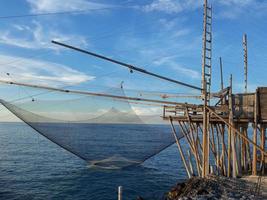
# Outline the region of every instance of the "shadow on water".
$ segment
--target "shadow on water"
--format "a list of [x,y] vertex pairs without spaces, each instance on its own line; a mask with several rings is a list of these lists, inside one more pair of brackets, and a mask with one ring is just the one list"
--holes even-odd
[[124,199],[134,200],[139,195],[147,199],[160,199],[166,191],[180,179],[184,179],[186,174],[183,168],[175,146],[168,148],[156,156],[151,158],[141,165],[121,169],[111,170],[88,167],[85,162],[81,160],[42,137],[28,127],[22,124],[14,124],[11,126],[7,124],[0,124],[0,149],[1,153],[0,158],[0,199],[92,199],[96,200],[109,199],[117,199],[117,187],[123,185],[123,195]]

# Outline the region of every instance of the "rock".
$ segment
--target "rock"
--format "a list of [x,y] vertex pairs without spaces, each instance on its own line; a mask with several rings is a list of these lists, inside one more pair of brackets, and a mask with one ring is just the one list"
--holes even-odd
[[235,179],[224,177],[212,175],[207,178],[194,177],[190,179],[183,183],[179,183],[168,192],[166,200],[177,200],[179,199],[184,200],[199,199],[203,200],[205,199],[209,200],[218,199],[258,199],[253,192],[253,188],[252,190],[253,185],[249,184],[245,181],[239,179]]

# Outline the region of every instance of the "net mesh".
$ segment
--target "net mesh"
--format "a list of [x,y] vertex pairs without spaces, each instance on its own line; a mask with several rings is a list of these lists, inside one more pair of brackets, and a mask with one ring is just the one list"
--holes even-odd
[[[174,143],[174,139],[172,135],[169,125],[165,124],[160,117],[162,110],[159,106],[137,105],[133,102],[104,97],[55,92],[51,92],[44,90],[24,88],[31,97],[17,101],[13,101],[6,99],[0,101],[4,106],[15,115],[34,129],[39,133],[68,151],[88,162],[91,167],[113,168],[120,168],[141,163]],[[102,93],[125,96],[123,89],[112,89]],[[146,112],[146,115],[142,115],[142,111],[151,111],[151,113]]]

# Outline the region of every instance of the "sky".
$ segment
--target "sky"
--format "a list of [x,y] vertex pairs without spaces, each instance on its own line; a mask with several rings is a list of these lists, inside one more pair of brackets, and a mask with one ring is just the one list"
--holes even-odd
[[[135,72],[131,74],[128,69],[52,44],[50,40],[56,40],[107,56],[183,82],[198,86],[201,84],[201,65],[203,0],[197,0],[44,0],[1,0],[0,6],[0,75],[2,80],[14,80],[23,82],[47,85],[57,87],[70,86],[88,90],[94,87],[118,87],[123,80],[124,88],[131,90],[141,90],[159,92],[198,94],[198,92]],[[244,92],[244,72],[242,38],[245,32],[248,36],[248,88],[252,93],[257,86],[267,86],[266,76],[267,72],[267,42],[266,38],[267,26],[267,0],[209,0],[213,8],[213,42],[212,91],[218,91],[220,87],[219,56],[223,59],[225,85],[229,85],[229,76],[233,73],[233,84],[235,92]]]

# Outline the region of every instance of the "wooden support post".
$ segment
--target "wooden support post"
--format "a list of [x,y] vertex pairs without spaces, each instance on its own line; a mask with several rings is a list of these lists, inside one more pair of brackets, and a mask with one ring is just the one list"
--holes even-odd
[[[247,146],[247,142],[243,139],[242,138],[242,142],[241,159],[242,168],[246,174],[248,169],[247,162],[247,149],[246,151]],[[241,132],[245,137],[246,135],[246,131],[244,131],[248,128],[243,125],[241,128]]]
[[192,159],[190,158],[192,158],[190,150],[187,151],[188,155],[189,165],[192,176],[194,176],[194,172],[192,163]]
[[[266,132],[265,125],[263,124],[261,124],[261,148],[265,149],[265,140]],[[261,166],[262,174],[264,174],[265,170],[265,157],[263,153],[261,155]]]
[[[179,126],[185,138],[186,138],[189,145],[190,149],[192,152],[195,158],[195,159],[197,163],[198,157],[194,149],[193,142],[191,141],[192,139],[188,136],[190,136],[189,131],[185,128],[185,124],[183,125],[179,120],[178,122]],[[200,177],[201,173],[200,175],[201,170],[201,166],[199,165],[197,165],[198,176],[199,175]]]
[[232,156],[232,177],[235,178],[237,177],[237,159],[236,148],[236,144],[237,138],[236,134],[233,133],[232,128],[231,131],[231,140]]
[[186,114],[189,126],[189,128],[191,135],[193,143],[193,147],[196,157],[196,163],[199,176],[201,174],[200,165],[201,165],[200,160],[198,148],[197,143],[197,141],[194,136],[194,127],[190,117],[189,114],[188,108],[186,108]]
[[[237,154],[237,162],[238,170],[238,174],[242,174],[242,156],[241,158],[242,151],[241,144],[242,140],[241,142],[241,138],[238,134],[237,136],[237,150],[236,148]],[[240,126],[239,126],[238,127],[239,132],[241,128]]]
[[219,115],[211,108],[207,106],[207,108],[206,106],[207,110],[213,114],[219,119],[223,122],[229,127],[231,127],[231,128],[233,132],[234,133],[239,135],[244,139],[251,144],[256,147],[256,149],[263,153],[266,157],[267,155],[267,151],[266,151],[263,149],[258,145],[250,139],[247,137],[243,136],[240,132],[240,131],[235,128],[229,123]]
[[203,152],[202,144],[201,146],[199,135],[199,126],[200,128],[199,124],[195,125],[198,126],[196,128],[196,132],[197,146],[199,146],[200,152],[201,156]]
[[209,138],[210,143],[210,147],[211,151],[213,154],[214,158],[214,162],[217,167],[217,154],[218,156],[216,149],[215,139],[214,134],[214,129],[211,123],[210,125],[210,129],[209,129],[211,133],[211,138]]
[[217,141],[216,139],[217,143],[216,148],[217,154],[216,159],[217,171],[218,176],[220,172],[221,174],[222,169],[221,171],[222,165],[220,163],[220,134],[218,126],[218,124],[215,124],[216,132],[216,137]]
[[[209,173],[209,138],[208,121],[208,112],[206,108],[207,106],[207,97],[206,84],[204,84],[204,90],[203,88],[204,94],[204,98],[203,115],[203,146],[202,144],[203,149],[203,153],[202,166],[203,170],[202,171],[202,177],[206,177]],[[206,80],[203,81],[206,82]]]
[[[233,128],[229,127],[228,128],[228,166],[227,164],[228,169],[227,172],[227,176],[230,177],[231,175],[231,159],[232,145],[231,147],[232,143],[232,133],[231,129]],[[232,127],[233,125],[233,115],[232,98],[232,74],[230,77],[230,82],[229,97],[228,101],[229,107],[229,123]]]
[[226,168],[225,159],[225,155],[227,155],[227,151],[225,143],[225,125],[223,124],[222,123],[221,128],[221,130],[219,125],[219,129],[221,134],[222,142],[221,141],[222,145],[221,158],[220,157],[222,169],[222,174],[226,176]]
[[[252,165],[252,161],[251,156],[250,145],[248,141],[246,141],[246,163],[248,172],[250,169],[251,171]],[[247,124],[245,129],[244,130],[244,136],[248,138],[248,124]]]
[[[257,89],[255,93],[254,108],[254,125],[253,129],[254,127],[253,136],[253,141],[256,145],[257,143],[257,134],[258,118],[258,91]],[[253,148],[253,152],[252,169],[252,175],[257,175],[257,149],[254,145]]]
[[122,186],[119,186],[118,189],[118,200],[122,200]]
[[170,116],[169,120],[171,124],[173,136],[174,136],[177,146],[181,156],[183,162],[186,170],[187,172],[188,178],[191,178],[192,177],[187,164],[185,159],[184,154],[181,147],[179,140],[177,137],[176,131],[173,124],[172,119]]
[[189,134],[183,126],[181,122],[179,120],[178,122],[179,126],[182,133],[187,140],[187,141],[192,152],[193,152],[193,148],[191,139],[189,138]]

